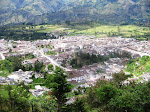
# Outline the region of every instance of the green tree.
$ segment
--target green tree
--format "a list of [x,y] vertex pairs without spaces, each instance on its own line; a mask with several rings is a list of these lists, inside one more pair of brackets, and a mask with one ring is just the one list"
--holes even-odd
[[18,112],[16,111],[23,112],[28,112],[30,108],[30,106],[28,101],[29,95],[30,97],[29,89],[28,87],[23,84],[25,83],[22,83],[16,86],[15,87],[10,85],[6,86],[6,90],[8,91],[9,99],[9,101],[11,105],[11,111],[14,112]]
[[118,73],[115,73],[111,76],[113,76],[113,80],[116,84],[117,82],[117,85],[121,86],[123,82],[124,81],[133,75],[127,75],[122,71]]
[[54,74],[47,75],[46,82],[45,80],[45,85],[49,88],[51,88],[54,95],[57,99],[58,106],[58,110],[56,111],[61,112],[62,108],[62,106],[64,106],[66,101],[67,101],[66,97],[66,93],[70,92],[72,87],[70,83],[69,85],[66,79],[67,75],[66,74],[61,68],[57,67],[56,66],[56,71],[55,69]]
[[96,94],[99,100],[106,104],[107,102],[108,104],[108,101],[112,98],[114,98],[117,94],[117,89],[111,85],[106,85],[102,87],[101,87],[96,90]]
[[48,70],[53,70],[53,65],[51,64],[49,65],[48,66]]
[[44,67],[44,65],[41,61],[40,63],[37,59],[37,61],[35,61],[34,66],[34,71],[37,72],[41,72]]

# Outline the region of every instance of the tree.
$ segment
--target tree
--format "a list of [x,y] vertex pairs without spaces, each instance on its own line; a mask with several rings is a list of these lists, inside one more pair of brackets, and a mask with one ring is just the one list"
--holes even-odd
[[118,35],[120,35],[120,28],[119,25],[117,31],[118,29]]
[[69,25],[71,24],[70,20],[66,20],[65,22],[68,26]]
[[37,112],[39,109],[39,105],[38,104],[39,100],[38,102],[39,99],[35,97],[31,99],[30,98],[30,103],[32,110],[32,112]]
[[43,70],[42,69],[44,66],[45,65],[37,60],[36,62],[35,60],[34,66],[34,70],[35,72],[39,72]]
[[48,66],[48,70],[53,70],[53,65],[51,64],[49,65]]
[[57,111],[60,112],[61,112],[62,108],[62,107],[65,103],[67,101],[66,97],[66,93],[70,92],[72,87],[71,84],[68,84],[66,79],[67,75],[66,74],[61,68],[57,67],[56,66],[56,71],[55,69],[54,74],[48,75],[47,76],[45,83],[45,85],[49,88],[51,88],[54,95],[57,99],[58,107]]
[[127,75],[122,71],[118,73],[115,73],[111,76],[113,76],[113,81],[116,83],[118,83],[116,84],[121,86],[123,82],[124,81],[133,75]]
[[108,104],[108,101],[112,98],[114,98],[117,94],[117,89],[111,85],[106,85],[102,87],[101,87],[96,90],[96,94],[99,100],[106,104],[107,102]]
[[125,112],[126,111],[131,112],[135,112],[136,104],[136,99],[133,94],[128,92],[124,92],[121,96],[115,97],[117,98],[112,99],[110,103],[111,107],[113,107],[112,111],[115,112]]
[[48,111],[46,112],[56,112],[57,108],[57,104],[56,99],[55,97],[51,96],[47,98],[47,96],[46,98],[47,94],[46,92],[43,96],[39,96],[40,101],[41,105],[41,107],[44,111],[44,112]]
[[23,82],[22,83],[16,86],[15,87],[10,85],[6,86],[6,90],[8,91],[9,99],[9,101],[11,105],[11,111],[14,112],[18,111],[21,112],[28,112],[30,108],[30,106],[28,100],[28,99],[30,95],[28,86],[25,86]]
[[40,29],[43,29],[45,27],[41,26],[40,25]]

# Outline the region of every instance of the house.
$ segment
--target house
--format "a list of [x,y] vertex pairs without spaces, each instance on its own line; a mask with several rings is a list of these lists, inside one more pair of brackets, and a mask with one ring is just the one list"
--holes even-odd
[[79,72],[74,70],[72,71],[68,71],[68,75],[69,74],[67,78],[68,83],[69,82],[73,82],[74,84],[78,84],[85,83],[85,76]]
[[20,70],[17,71],[12,73],[11,75],[7,76],[8,79],[13,81],[16,82],[20,82],[24,81],[26,83],[31,83],[34,81],[31,79],[34,72],[32,71],[27,71],[25,72],[20,69]]
[[47,91],[52,91],[44,86],[37,85],[36,84],[35,89],[30,89],[29,92],[30,92],[36,97],[41,96],[39,95],[43,95],[43,93]]

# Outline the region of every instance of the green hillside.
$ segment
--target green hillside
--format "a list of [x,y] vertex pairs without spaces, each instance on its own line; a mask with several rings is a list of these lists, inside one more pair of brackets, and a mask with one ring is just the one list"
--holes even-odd
[[131,73],[138,77],[139,76],[144,73],[150,73],[150,57],[148,56],[143,56],[142,58],[138,58],[135,60],[128,61],[130,62],[127,64],[127,66],[126,71]]
[[32,22],[37,23],[42,23],[47,22],[45,23],[58,22],[62,22],[66,20],[77,21],[79,22],[84,21],[100,21],[104,23],[122,24],[123,23],[143,23],[143,22],[147,23],[149,20],[149,14],[150,14],[148,2],[141,0],[72,0],[74,1],[70,1],[68,6],[70,6],[67,10],[63,11],[64,10],[60,10],[54,13],[50,13],[42,15],[32,19]]
[[43,23],[64,22],[64,21],[69,20],[78,22],[85,21],[100,21],[104,23],[122,24],[125,23],[137,23],[135,24],[144,23],[149,23],[149,18],[150,12],[149,7],[150,5],[149,0],[1,0],[0,3],[0,25],[15,23],[20,23],[25,22],[25,23],[29,22],[38,23],[36,24]]
[[28,21],[29,18],[34,17],[37,15],[41,15],[45,13],[51,12],[55,12],[63,7],[65,7],[65,2],[58,0],[1,0],[0,3],[0,22],[3,26],[3,24],[20,23]]

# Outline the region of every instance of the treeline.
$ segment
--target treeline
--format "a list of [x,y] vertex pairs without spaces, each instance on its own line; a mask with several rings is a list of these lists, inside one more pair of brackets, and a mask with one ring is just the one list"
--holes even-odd
[[[55,39],[55,37],[53,37],[47,36],[47,33],[44,33],[38,32],[32,28],[36,27],[34,26],[15,26],[13,27],[0,27],[0,39],[11,40],[23,40],[28,41],[40,39]],[[26,29],[26,27],[29,27],[29,29]],[[42,27],[41,28],[42,30]]]
[[110,55],[107,57],[112,58],[126,58],[131,59],[132,58],[130,53],[126,52],[125,52],[121,54],[116,52],[112,52],[108,54]]
[[[75,53],[74,57],[75,58],[71,59],[70,64],[73,68],[81,68],[85,65],[90,65],[94,63],[103,62],[109,60],[109,58],[127,58],[131,59],[132,57],[130,56],[132,55],[126,52],[121,54],[120,54],[116,52],[112,52],[108,54],[110,55],[105,55],[103,56],[99,54],[97,55],[92,54],[91,56],[89,53],[76,52],[78,53]],[[64,67],[64,64],[66,64],[65,60],[63,60],[62,64]]]
[[62,25],[67,28],[75,29],[80,30],[85,30],[96,27],[96,26],[103,25],[103,23],[99,21],[100,22],[89,21],[75,22],[71,22],[70,20],[66,20],[64,25],[64,22]]
[[94,63],[101,62],[103,62],[109,59],[107,56],[97,55],[93,55],[95,54],[90,55],[89,53],[85,53],[79,52],[81,53],[75,53],[75,54],[74,58],[70,61],[70,65],[74,68],[82,68],[83,65],[90,65]]

